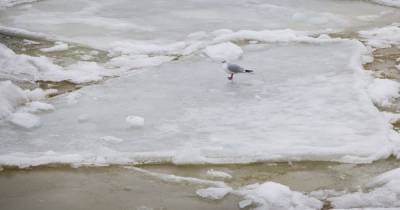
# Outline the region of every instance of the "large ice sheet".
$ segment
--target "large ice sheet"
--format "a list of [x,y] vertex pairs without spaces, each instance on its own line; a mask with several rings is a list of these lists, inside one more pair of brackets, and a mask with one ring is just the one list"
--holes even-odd
[[[382,115],[373,105],[367,93],[368,78],[360,69],[361,46],[355,40],[326,44],[252,45],[246,47],[240,64],[255,70],[255,74],[238,75],[233,82],[228,81],[219,64],[207,59],[192,57],[155,68],[133,72],[120,78],[110,80],[102,84],[89,86],[67,96],[60,96],[51,101],[58,111],[40,115],[42,122],[41,127],[31,131],[22,130],[7,124],[0,126],[0,164],[27,165],[53,162],[102,164],[113,163],[132,163],[164,161],[178,163],[240,163],[271,160],[329,160],[347,162],[367,162],[391,155],[393,147],[389,136],[393,131]],[[144,117],[144,125],[133,127],[126,121],[128,116]],[[106,139],[119,139],[110,142]]]
[[219,29],[227,28],[235,31],[245,29],[253,30],[280,29],[323,31],[353,30],[357,28],[384,23],[389,24],[399,19],[398,9],[382,6],[365,1],[305,0],[300,1],[282,0],[270,0],[266,1],[260,0],[223,0],[219,1],[205,0],[201,1],[195,0],[184,1],[174,0],[133,1],[129,0],[76,0],[72,1],[53,0],[49,1],[39,1],[30,6],[22,5],[2,11],[0,15],[0,24],[6,26],[20,28],[36,32],[40,32],[70,41],[74,41],[98,47],[108,47],[109,43],[126,39],[143,40],[155,40],[159,42],[170,40],[180,40],[190,33],[198,31],[205,31],[209,32]]

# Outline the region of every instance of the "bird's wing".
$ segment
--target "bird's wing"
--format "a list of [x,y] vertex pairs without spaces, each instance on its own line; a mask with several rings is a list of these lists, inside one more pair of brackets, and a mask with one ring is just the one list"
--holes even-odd
[[244,72],[244,68],[241,67],[241,66],[234,64],[228,64],[228,65],[227,67],[230,72],[235,73],[239,73]]

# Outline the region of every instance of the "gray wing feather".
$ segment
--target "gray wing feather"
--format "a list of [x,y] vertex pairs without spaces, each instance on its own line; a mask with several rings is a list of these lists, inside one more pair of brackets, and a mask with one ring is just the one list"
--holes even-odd
[[228,65],[227,67],[230,72],[235,73],[240,73],[245,71],[246,70],[242,67],[238,65],[234,64],[228,64]]

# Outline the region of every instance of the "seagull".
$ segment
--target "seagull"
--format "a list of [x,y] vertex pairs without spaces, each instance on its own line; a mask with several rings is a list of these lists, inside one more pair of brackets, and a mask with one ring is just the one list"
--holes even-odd
[[242,67],[240,65],[228,63],[227,61],[223,60],[222,62],[224,70],[231,75],[227,78],[230,80],[234,79],[233,78],[233,75],[239,73],[249,73],[253,72],[253,70],[249,70]]

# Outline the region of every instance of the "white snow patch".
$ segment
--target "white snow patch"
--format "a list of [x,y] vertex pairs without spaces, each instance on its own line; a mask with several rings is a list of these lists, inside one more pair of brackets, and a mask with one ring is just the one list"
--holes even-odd
[[218,171],[213,169],[211,169],[207,171],[207,176],[211,177],[216,178],[231,179],[233,177],[230,174],[222,171]]
[[40,118],[32,114],[20,112],[18,112],[11,115],[9,121],[15,125],[19,126],[23,128],[29,129],[34,128],[40,126]]
[[[256,210],[285,210],[289,209],[296,210],[314,209],[316,210],[322,207],[322,202],[314,198],[305,195],[299,192],[292,191],[286,186],[278,183],[272,182],[266,182],[262,184],[254,184],[246,186],[236,191],[240,194],[244,196],[245,200],[250,200],[257,206]],[[249,202],[246,202],[247,206],[249,205]]]
[[239,205],[240,208],[245,208],[251,205],[252,205],[253,201],[252,203],[252,200],[245,199],[245,200],[240,201],[238,205]]
[[0,82],[0,119],[2,119],[6,117],[15,111],[16,107],[17,107],[24,104],[29,101],[26,95],[23,90],[21,90],[18,86],[14,85],[11,81],[2,81],[4,82]]
[[[158,56],[165,56],[188,55],[200,50],[213,59],[236,59],[240,57],[243,52],[240,47],[232,43],[233,42],[248,41],[253,43],[258,42],[300,42],[316,43],[335,42],[341,39],[331,38],[327,34],[316,38],[312,37],[315,33],[304,31],[299,31],[287,29],[283,30],[267,30],[261,31],[245,30],[237,31],[235,32],[229,29],[221,29],[210,33],[202,31],[189,34],[187,40],[169,43],[158,43],[135,40],[137,41],[128,40],[112,42],[108,48],[110,52],[110,56],[129,55],[137,55],[141,56],[145,55]],[[122,59],[131,59],[132,57],[123,58]],[[121,60],[118,57],[116,60]]]
[[393,104],[394,99],[398,98],[400,95],[399,93],[400,89],[400,83],[392,80],[386,79],[381,79],[377,78],[373,80],[373,82],[369,85],[368,90],[368,92],[373,102],[377,105],[381,107],[387,107]]
[[372,30],[359,31],[359,35],[367,40],[367,44],[373,47],[378,48],[387,48],[391,46],[392,45],[396,45],[400,44],[400,28],[399,26],[391,25],[393,26],[388,26],[380,28],[370,29]]
[[[34,113],[40,111],[47,111],[55,109],[52,105],[37,101],[47,98],[45,97],[52,91],[44,91],[38,88],[33,90],[23,90],[14,84],[10,81],[2,81],[0,84],[0,120],[4,119],[10,116],[9,119],[15,124],[20,125],[27,128],[33,127],[37,127],[40,123],[39,118],[24,112],[29,112]],[[27,105],[19,109],[17,109],[23,105]],[[18,110],[18,113],[13,114],[13,113]],[[25,118],[28,121],[23,122]]]
[[32,90],[24,90],[25,93],[29,100],[34,101],[39,100],[41,100],[45,99],[48,95],[54,94],[58,92],[56,89],[48,89],[44,90],[40,88],[36,88]]
[[254,40],[262,42],[307,42],[314,43],[331,42],[339,39],[326,39],[326,37],[322,38],[322,39],[310,37],[314,33],[303,31],[297,31],[289,29],[285,29],[283,30],[265,30],[261,31],[243,30],[231,33],[227,33],[219,35],[212,41],[217,42],[226,42],[230,41],[232,42],[245,41],[249,41]]
[[225,60],[230,61],[236,60],[242,56],[243,52],[243,50],[238,46],[230,42],[226,42],[220,44],[209,46],[204,49],[204,52],[206,55],[214,60],[219,61]]
[[36,57],[25,55],[18,55],[4,45],[0,43],[0,75],[4,78],[19,80],[28,80],[35,81],[39,80],[48,81],[53,81],[57,82],[67,80],[76,83],[82,83],[101,80],[105,76],[110,76],[115,74],[116,72],[107,71],[105,68],[94,62],[87,62],[81,61],[64,68],[58,65],[54,64],[50,58],[42,56],[40,57]]
[[129,125],[130,129],[131,128],[143,127],[144,125],[144,118],[139,116],[130,115],[126,117],[126,121]]
[[55,110],[54,106],[50,104],[42,102],[37,101],[33,101],[33,102],[28,103],[23,107],[20,110],[20,111],[32,113],[35,113],[43,111],[51,111]]
[[228,193],[232,192],[232,188],[228,187],[208,187],[210,188],[201,189],[197,190],[196,193],[199,196],[203,198],[214,200],[219,200],[225,197]]
[[400,206],[400,168],[398,168],[382,174],[377,177],[368,184],[369,192],[358,192],[347,194],[340,196],[327,199],[332,203],[333,207],[338,208],[342,208],[346,209],[353,208],[391,208]]
[[93,62],[80,61],[76,63],[71,65],[70,65],[65,68],[65,72],[66,72],[64,77],[73,82],[78,83],[83,83],[102,80],[104,76],[111,76],[117,73],[106,69],[98,64],[99,63]]

